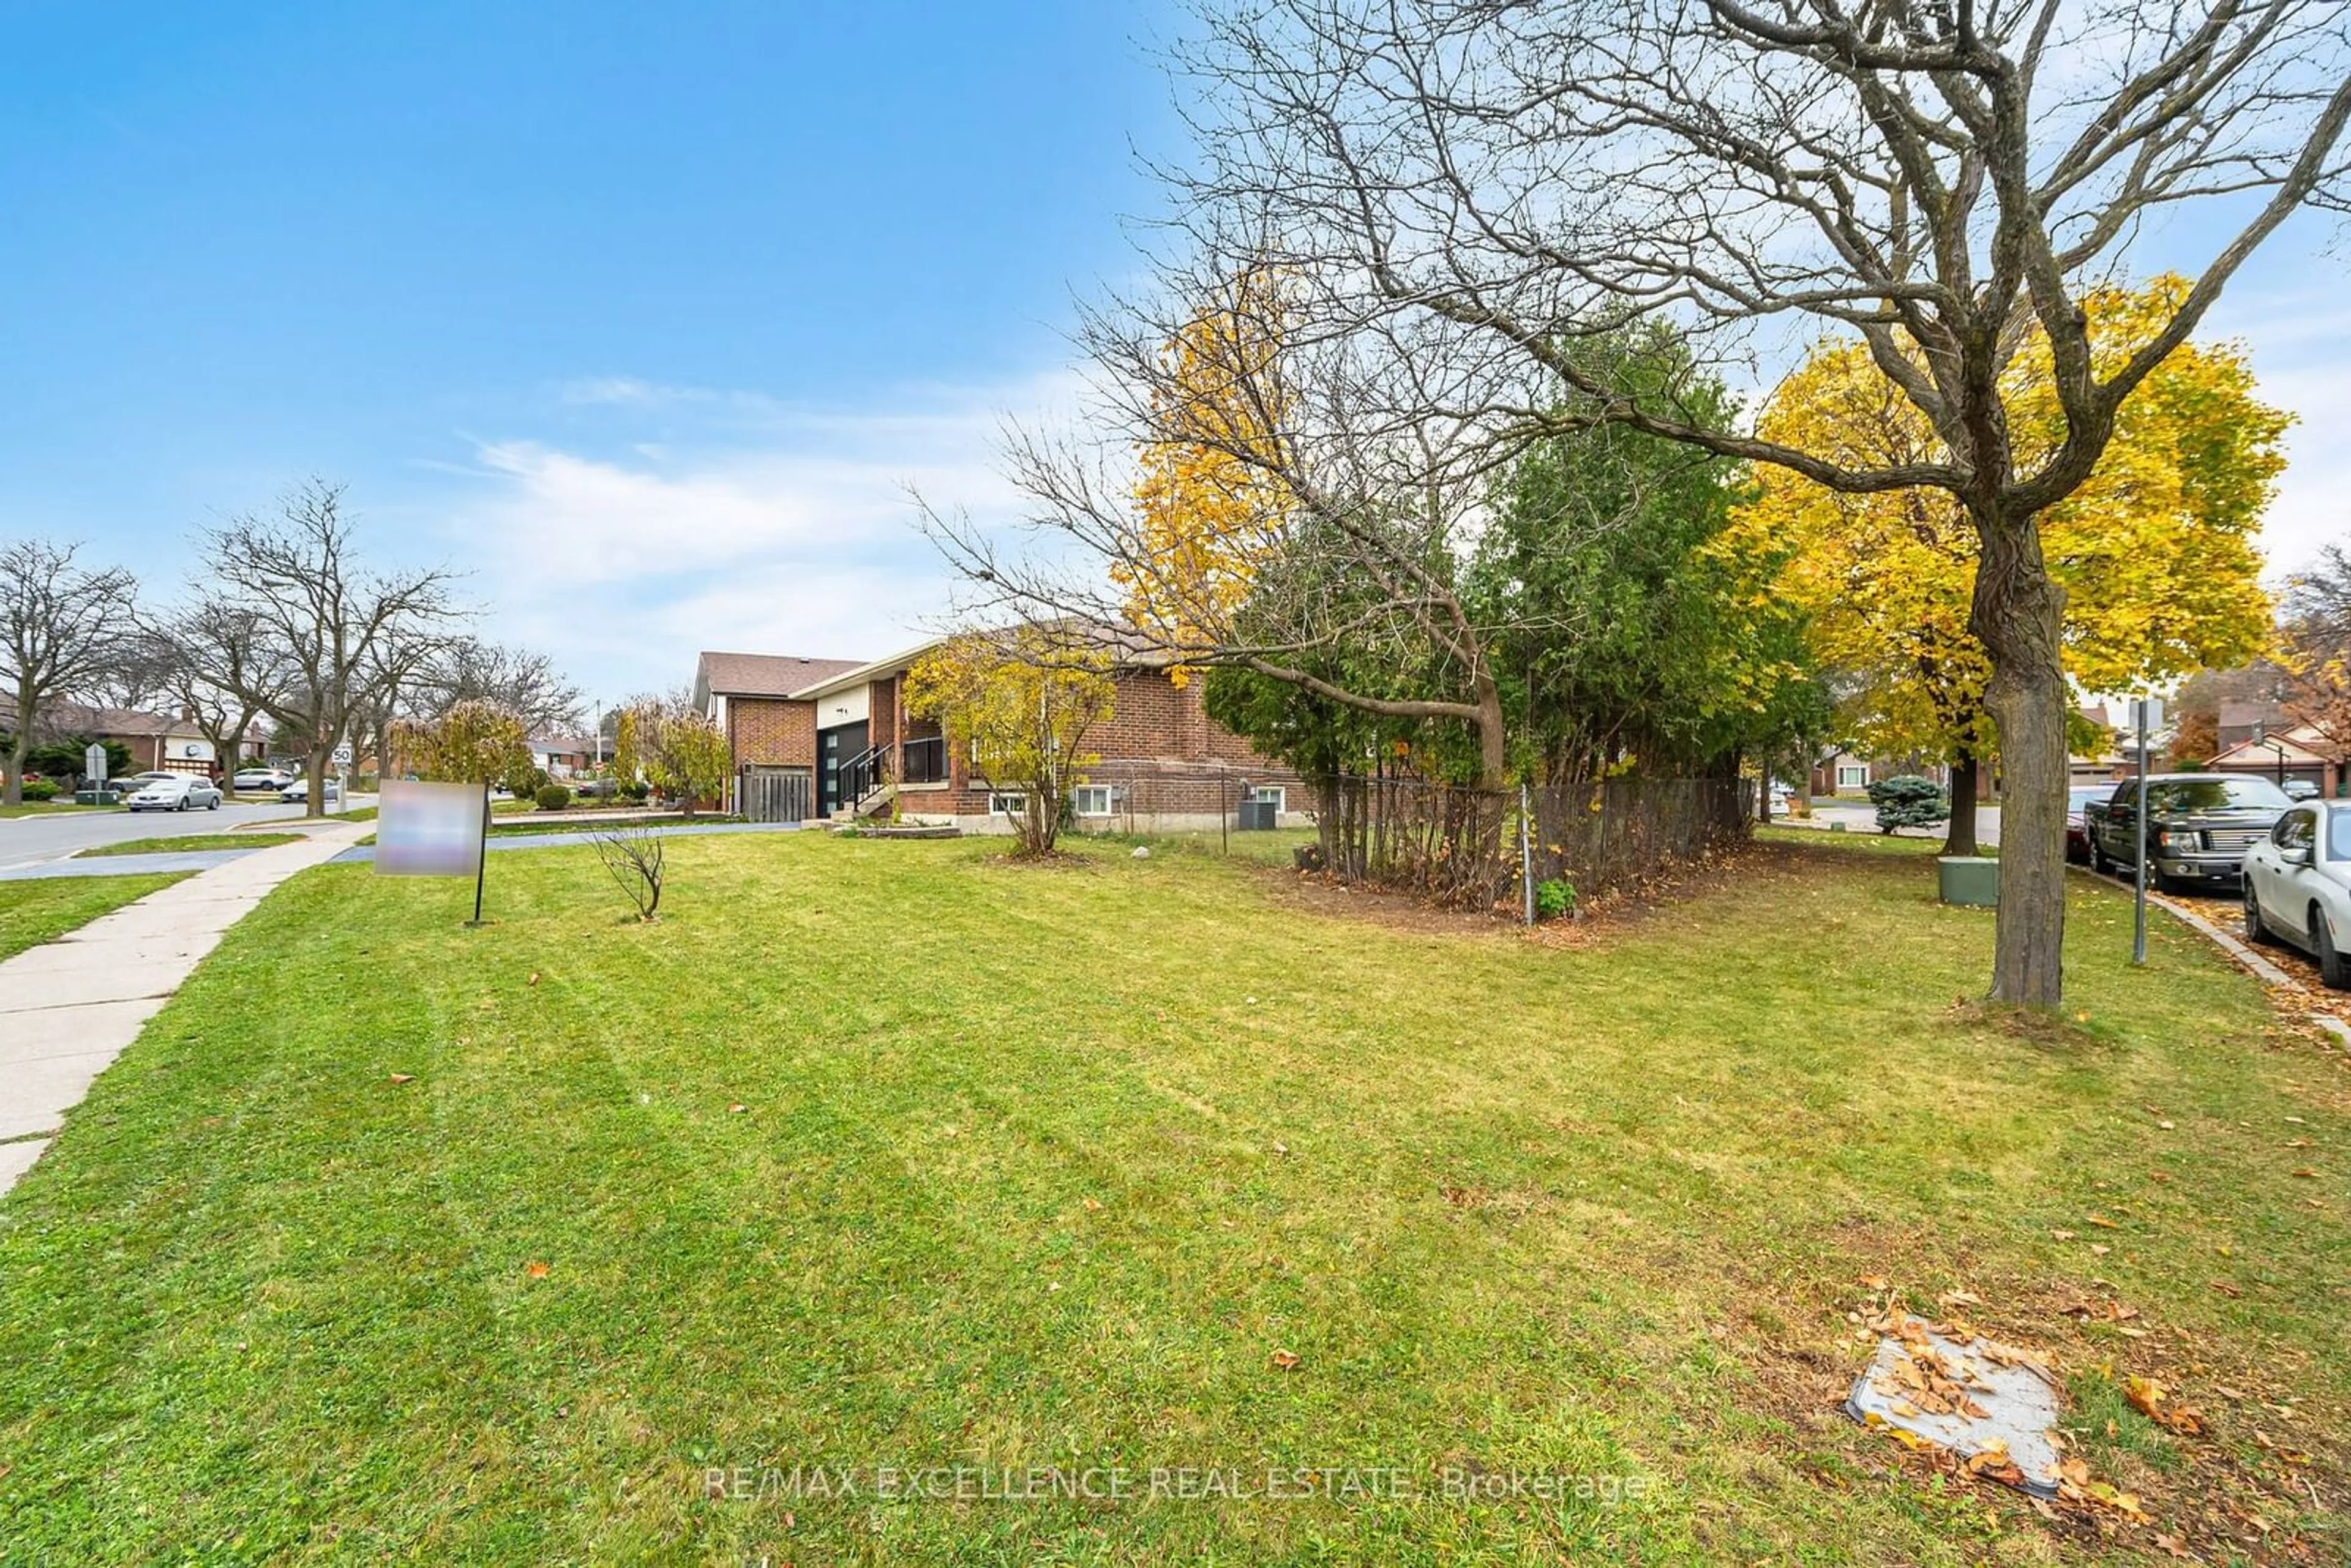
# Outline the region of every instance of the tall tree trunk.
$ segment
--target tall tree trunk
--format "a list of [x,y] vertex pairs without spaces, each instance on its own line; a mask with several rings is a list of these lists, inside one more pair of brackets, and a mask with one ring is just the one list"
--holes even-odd
[[1972,753],[1962,752],[1950,765],[1949,798],[1951,811],[1942,854],[1949,856],[1972,857],[1978,849],[1977,815],[1980,773],[1980,763]]
[[315,741],[308,765],[305,819],[322,819],[325,815],[325,791],[328,768],[333,765],[333,751],[340,742],[340,736],[320,732]]
[[32,746],[33,715],[39,694],[29,677],[19,682],[16,687],[9,753],[6,762],[5,789],[0,789],[0,804],[17,806],[22,804],[22,775],[26,758]]
[[1480,789],[1498,791],[1507,788],[1507,727],[1498,684],[1482,669],[1474,680],[1480,752]]
[[1985,701],[1999,730],[2004,779],[2001,855],[1991,1000],[2052,1010],[2062,1005],[2065,881],[2065,813],[2068,765],[2066,715],[2069,695],[2060,656],[2064,591],[2045,571],[2036,519],[1978,513],[1980,549],[1970,624],[1993,664]]

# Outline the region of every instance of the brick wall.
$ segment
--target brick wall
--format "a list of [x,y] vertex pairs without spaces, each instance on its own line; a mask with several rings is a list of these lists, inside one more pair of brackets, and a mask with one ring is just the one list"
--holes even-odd
[[729,740],[737,770],[747,764],[814,767],[816,754],[816,717],[814,703],[756,697],[729,696],[726,708]]
[[[1085,747],[1102,759],[1087,770],[1088,783],[1118,787],[1125,802],[1113,819],[1081,819],[1081,828],[1148,827],[1155,817],[1214,818],[1231,813],[1237,804],[1238,782],[1285,786],[1291,814],[1309,809],[1309,792],[1294,771],[1269,760],[1205,715],[1202,680],[1196,675],[1178,689],[1162,671],[1118,671],[1113,717],[1090,734]],[[937,790],[907,789],[901,795],[902,810],[922,816],[976,816],[987,812],[987,789],[974,787],[967,752],[950,747],[951,787]]]
[[894,677],[872,681],[869,686],[869,746],[893,746],[896,742],[898,684]]

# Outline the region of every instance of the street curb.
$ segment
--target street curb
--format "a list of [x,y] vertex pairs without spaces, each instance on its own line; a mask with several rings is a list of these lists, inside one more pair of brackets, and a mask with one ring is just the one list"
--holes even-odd
[[[2198,912],[2149,889],[2147,895],[2149,904],[2162,909],[2191,929],[2197,931],[2257,978],[2271,986],[2300,987],[2301,982],[2238,937],[2220,928]],[[2308,1021],[2320,1027],[2346,1047],[2351,1049],[2351,1024],[2330,1013],[2314,1010],[2305,1015]],[[2095,872],[2083,871],[2083,874],[2103,881]]]

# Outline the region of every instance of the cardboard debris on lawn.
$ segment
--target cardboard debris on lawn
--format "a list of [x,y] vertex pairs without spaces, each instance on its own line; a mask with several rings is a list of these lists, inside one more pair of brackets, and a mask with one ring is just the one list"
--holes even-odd
[[1928,1444],[1954,1454],[1968,1471],[2048,1500],[2061,1495],[2060,1440],[2053,1432],[2058,1412],[2058,1385],[2043,1359],[2032,1353],[1985,1338],[1959,1323],[1934,1324],[1902,1313],[1892,1319],[1874,1357],[1846,1400],[1845,1412],[1865,1427],[1907,1435],[1913,1447]]

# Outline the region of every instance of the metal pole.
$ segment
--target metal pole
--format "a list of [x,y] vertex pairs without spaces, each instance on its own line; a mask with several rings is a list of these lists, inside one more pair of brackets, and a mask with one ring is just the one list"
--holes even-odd
[[1527,783],[1522,780],[1520,790],[1521,868],[1524,924],[1531,927],[1537,923],[1537,901],[1532,872],[1530,790]]
[[483,901],[486,860],[486,831],[491,814],[490,786],[486,782],[483,787],[484,790],[481,821],[481,843],[477,857],[477,870],[476,891],[473,919],[467,924],[475,928],[482,925]]
[[2137,749],[2135,827],[2138,843],[2135,858],[2135,894],[2133,965],[2143,966],[2146,962],[2147,942],[2147,862],[2150,845],[2147,811],[2147,757],[2148,742],[2148,704],[2143,699],[2137,703]]

